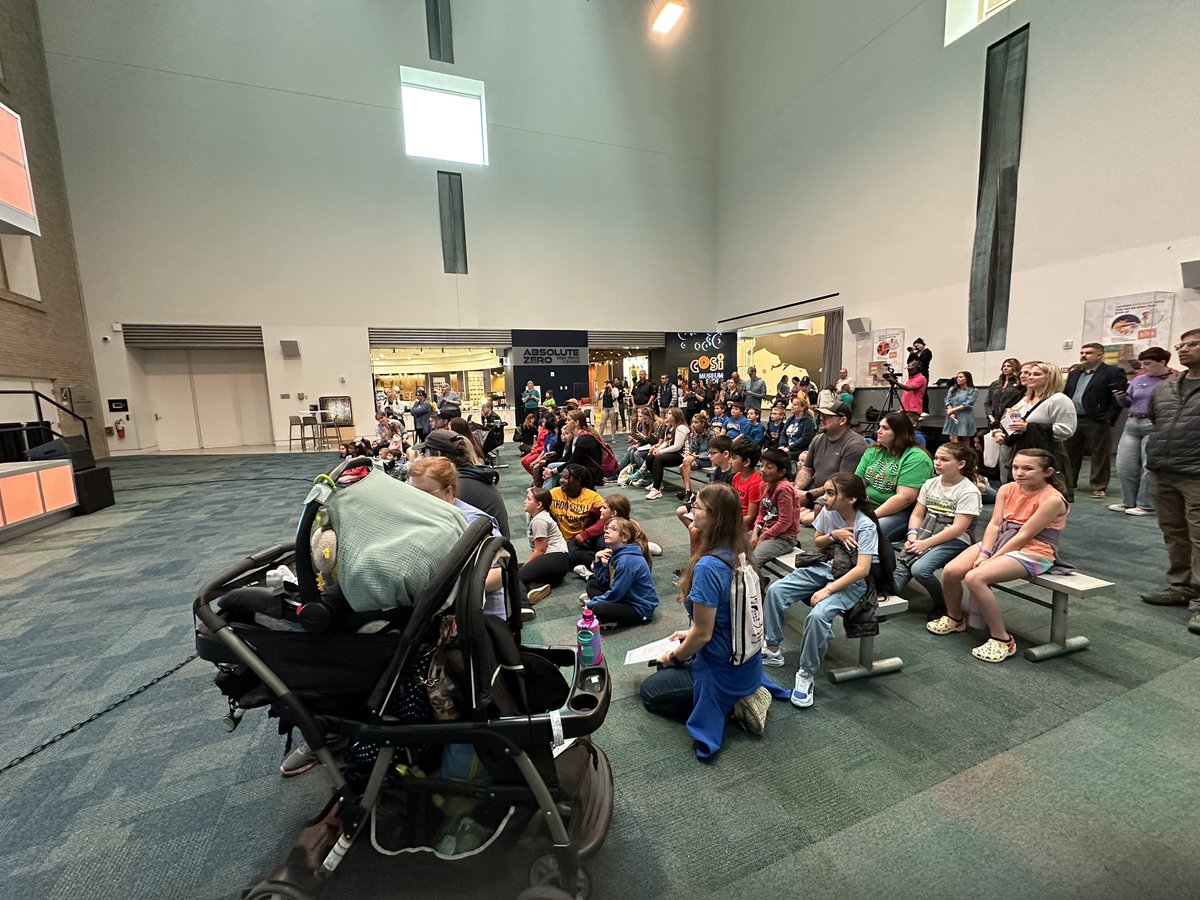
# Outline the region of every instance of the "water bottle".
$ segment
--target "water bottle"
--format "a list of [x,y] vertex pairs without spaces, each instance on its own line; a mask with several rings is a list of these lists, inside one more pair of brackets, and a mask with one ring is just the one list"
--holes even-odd
[[579,659],[584,667],[598,665],[603,662],[600,633],[600,624],[594,615],[591,609],[585,608],[577,625],[577,644]]

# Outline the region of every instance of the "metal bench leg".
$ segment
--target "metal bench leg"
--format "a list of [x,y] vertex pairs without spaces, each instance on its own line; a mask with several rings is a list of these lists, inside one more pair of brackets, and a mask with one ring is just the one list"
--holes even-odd
[[895,672],[900,670],[903,666],[903,660],[898,657],[892,657],[879,660],[874,660],[874,636],[859,638],[859,665],[830,670],[829,677],[832,682],[837,683]]
[[1086,648],[1089,644],[1089,640],[1082,636],[1067,638],[1068,594],[1056,590],[1052,595],[1052,604],[1051,635],[1049,643],[1028,648],[1024,651],[1024,655],[1028,660],[1036,662]]

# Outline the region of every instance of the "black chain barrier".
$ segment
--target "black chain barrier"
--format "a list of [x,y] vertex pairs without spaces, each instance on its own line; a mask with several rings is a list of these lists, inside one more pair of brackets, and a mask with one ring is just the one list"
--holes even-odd
[[0,768],[0,776],[76,732],[144,692],[172,675],[197,658],[197,654],[192,654],[170,669],[111,704],[102,710],[42,743],[23,755],[16,758]]

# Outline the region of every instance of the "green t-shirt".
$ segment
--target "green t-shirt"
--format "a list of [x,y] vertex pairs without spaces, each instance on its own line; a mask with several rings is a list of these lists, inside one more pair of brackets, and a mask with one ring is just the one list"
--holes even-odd
[[876,444],[868,447],[854,472],[865,481],[868,498],[877,506],[894,496],[899,486],[911,487],[919,489],[926,481],[934,476],[933,462],[929,454],[919,447],[911,447],[899,458],[894,457],[884,448]]

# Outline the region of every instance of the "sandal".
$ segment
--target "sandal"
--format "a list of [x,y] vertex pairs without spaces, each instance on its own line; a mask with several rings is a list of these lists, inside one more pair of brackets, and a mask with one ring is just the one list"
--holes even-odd
[[955,619],[948,615],[944,615],[934,620],[927,622],[926,627],[929,632],[940,635],[962,632],[966,630],[966,619]]
[[983,661],[993,663],[999,663],[1016,653],[1015,639],[1011,635],[1007,643],[990,637],[984,644],[972,649],[972,656]]
[[1102,499],[1106,497],[1106,492],[1103,490],[1095,490],[1091,492],[1091,496],[1096,499]]

